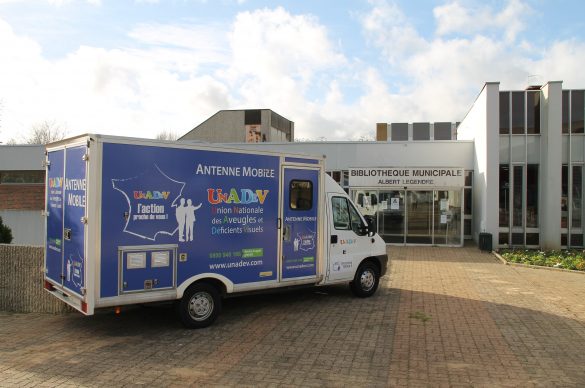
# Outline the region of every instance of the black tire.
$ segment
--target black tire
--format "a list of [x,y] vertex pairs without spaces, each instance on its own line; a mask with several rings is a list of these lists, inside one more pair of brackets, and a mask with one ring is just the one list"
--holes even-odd
[[199,328],[203,328],[211,325],[217,318],[221,310],[221,297],[219,292],[216,287],[207,283],[196,283],[189,287],[185,292],[178,304],[178,312],[182,323],[185,327],[190,329]]
[[380,278],[380,270],[373,262],[366,262],[361,264],[356,272],[354,279],[350,284],[350,287],[353,293],[358,297],[364,298],[373,295],[376,291],[378,287]]

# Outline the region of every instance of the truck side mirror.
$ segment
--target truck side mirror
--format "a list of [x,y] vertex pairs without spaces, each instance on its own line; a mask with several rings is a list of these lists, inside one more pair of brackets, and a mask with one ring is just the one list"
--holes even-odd
[[376,217],[369,215],[364,216],[364,217],[367,223],[368,234],[370,237],[375,235],[377,232],[376,219],[374,218]]

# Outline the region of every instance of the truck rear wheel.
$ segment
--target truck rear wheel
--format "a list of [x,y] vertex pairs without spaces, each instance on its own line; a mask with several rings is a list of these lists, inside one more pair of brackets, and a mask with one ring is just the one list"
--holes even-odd
[[380,272],[377,266],[371,262],[366,262],[361,264],[356,272],[354,279],[350,284],[350,288],[355,295],[362,298],[372,296],[378,288],[380,277]]
[[216,319],[221,309],[221,298],[217,289],[212,285],[205,283],[196,283],[188,288],[184,294],[178,305],[179,314],[182,324],[187,328],[203,328],[212,324]]

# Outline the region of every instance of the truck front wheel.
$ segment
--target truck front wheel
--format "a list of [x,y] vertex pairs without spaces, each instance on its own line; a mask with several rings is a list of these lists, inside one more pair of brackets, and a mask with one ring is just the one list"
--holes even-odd
[[196,283],[188,288],[184,294],[178,305],[180,319],[183,325],[187,328],[203,328],[212,324],[216,319],[221,309],[221,297],[216,287],[206,283]]
[[374,294],[378,287],[380,278],[380,272],[378,268],[374,263],[370,262],[362,263],[356,272],[354,279],[350,284],[350,287],[352,291],[356,296],[364,298],[364,297],[368,297]]

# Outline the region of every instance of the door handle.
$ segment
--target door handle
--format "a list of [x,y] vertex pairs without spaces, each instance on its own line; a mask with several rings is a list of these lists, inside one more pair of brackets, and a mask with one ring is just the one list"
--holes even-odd
[[338,236],[336,235],[331,235],[331,239],[330,240],[331,244],[337,244],[338,242]]

